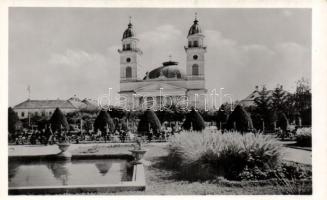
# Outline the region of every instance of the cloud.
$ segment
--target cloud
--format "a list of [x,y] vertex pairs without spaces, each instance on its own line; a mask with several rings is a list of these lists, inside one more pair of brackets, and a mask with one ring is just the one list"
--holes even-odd
[[60,87],[61,92],[72,95],[72,92],[76,93],[82,97],[90,97],[95,98],[107,91],[109,87],[113,87],[113,92],[117,92],[119,89],[119,56],[113,54],[113,50],[117,47],[113,46],[107,49],[107,52],[103,53],[92,52],[88,52],[78,49],[67,49],[65,52],[52,54],[49,59],[49,65],[45,72],[46,73],[51,74],[51,77],[47,77],[47,88],[51,88]]
[[89,53],[82,50],[77,50],[67,49],[63,54],[55,53],[56,54],[51,54],[50,58],[49,63],[53,65],[62,65],[72,67],[82,67],[91,63],[94,64],[99,65],[103,65],[105,61],[105,59],[103,55],[96,53]]
[[149,71],[161,65],[161,62],[167,61],[169,59],[169,55],[172,55],[172,59],[180,63],[181,68],[184,68],[185,64],[185,59],[180,59],[185,57],[185,53],[182,47],[187,43],[186,39],[181,30],[172,25],[165,24],[167,25],[163,25],[153,28],[152,30],[141,33],[138,37],[140,40],[139,46],[143,52],[142,58],[140,63],[141,67],[139,71],[140,78],[144,76],[146,71]]
[[233,96],[238,99],[244,98],[253,89],[255,85],[262,85],[264,84],[271,88],[275,87],[279,83],[284,85],[288,89],[293,89],[295,81],[303,77],[310,78],[310,50],[296,43],[279,43],[274,46],[268,46],[261,44],[241,44],[236,41],[223,36],[219,31],[209,30],[204,33],[206,36],[206,43],[208,47],[206,66],[206,73],[207,85],[210,90],[214,88],[218,89],[222,87],[233,92]]

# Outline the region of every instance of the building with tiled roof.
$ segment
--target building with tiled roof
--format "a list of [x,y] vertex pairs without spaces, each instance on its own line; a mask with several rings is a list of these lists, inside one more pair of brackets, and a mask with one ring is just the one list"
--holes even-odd
[[58,100],[35,100],[27,99],[27,100],[13,107],[14,111],[18,114],[18,117],[22,119],[25,118],[33,116],[40,116],[47,117],[51,116],[55,109],[58,108],[64,113],[72,112],[78,110],[70,101],[57,99]]
[[[240,101],[240,104],[245,107],[255,106],[256,105],[255,103],[255,99],[260,96],[259,92],[259,88],[260,87],[256,86],[254,91],[247,96],[247,97]],[[267,90],[267,96],[272,102],[272,98],[274,90]],[[285,95],[289,94],[289,92],[282,89],[282,87],[281,86],[282,92]]]

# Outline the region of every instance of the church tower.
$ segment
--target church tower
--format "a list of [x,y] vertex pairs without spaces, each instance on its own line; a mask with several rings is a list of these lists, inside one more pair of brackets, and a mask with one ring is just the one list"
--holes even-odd
[[141,54],[142,56],[142,52],[137,46],[139,40],[135,37],[135,32],[134,34],[133,26],[131,22],[131,17],[128,26],[128,28],[124,31],[122,39],[122,49],[119,49],[118,51],[120,55],[120,81],[122,82],[129,81],[133,81],[137,80],[137,73],[139,58]]
[[198,23],[197,16],[197,14],[195,14],[195,19],[193,25],[190,27],[187,38],[188,42],[188,46],[185,49],[187,55],[186,60],[186,73],[187,79],[192,80],[204,80],[205,64],[205,58],[206,48],[204,45],[203,41],[205,36],[202,34],[201,29]]

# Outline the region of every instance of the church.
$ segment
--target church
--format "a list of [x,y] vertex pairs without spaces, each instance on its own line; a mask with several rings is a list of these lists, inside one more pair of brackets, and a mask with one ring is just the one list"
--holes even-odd
[[186,66],[181,66],[175,61],[170,60],[163,63],[158,67],[148,72],[142,77],[138,77],[137,73],[140,68],[139,62],[142,57],[142,50],[138,48],[138,43],[140,42],[135,33],[131,21],[130,21],[126,30],[124,31],[122,39],[122,48],[118,50],[120,57],[120,94],[121,98],[125,99],[126,105],[135,108],[143,108],[151,102],[151,106],[179,104],[180,102],[184,102],[182,106],[194,106],[203,107],[207,91],[205,85],[205,59],[206,47],[204,44],[204,39],[205,37],[202,32],[197,17],[195,17],[194,21],[189,30],[186,39],[187,45],[183,47],[185,50]]

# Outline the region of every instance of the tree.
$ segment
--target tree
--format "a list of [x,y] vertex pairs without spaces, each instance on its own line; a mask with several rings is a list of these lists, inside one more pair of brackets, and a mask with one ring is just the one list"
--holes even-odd
[[193,109],[188,113],[186,114],[186,118],[182,126],[183,129],[186,130],[192,130],[190,129],[197,131],[203,131],[201,130],[205,129],[205,124],[204,120],[200,114],[196,111]]
[[67,130],[69,130],[69,125],[65,116],[59,108],[56,108],[54,112],[49,121],[51,126],[52,131],[58,131],[62,129],[63,128]]
[[281,130],[286,131],[288,130],[289,123],[287,118],[285,114],[286,113],[280,113],[278,117],[277,126],[281,128]]
[[8,130],[10,134],[15,134],[16,131],[21,129],[22,128],[22,124],[16,112],[10,107],[8,109]]
[[302,124],[305,125],[311,125],[311,109],[312,105],[311,100],[311,91],[310,86],[308,81],[303,78],[297,82],[296,92],[295,93],[293,97],[294,101],[294,110],[299,113],[302,120]]
[[250,116],[241,105],[237,105],[234,110],[231,114],[228,119],[227,126],[230,129],[236,129],[236,130],[241,132],[242,133],[248,131],[252,131],[253,127],[253,125],[252,120]]
[[221,105],[220,109],[215,113],[215,117],[216,125],[218,129],[223,129],[224,126],[227,121],[228,115],[227,117],[227,112],[225,106],[226,105]]
[[[137,130],[141,135],[147,135],[150,141],[152,137],[154,133],[154,135],[158,135],[160,133],[161,125],[160,121],[157,116],[152,110],[148,109],[147,109],[140,118],[140,119]],[[152,129],[152,133],[151,135],[151,131]]]
[[107,133],[107,128],[110,133],[114,132],[115,128],[115,126],[113,121],[108,112],[104,110],[101,110],[98,115],[96,119],[95,118],[94,126],[94,130],[96,133],[99,129],[103,135]]
[[265,127],[272,128],[273,124],[273,122],[271,122],[271,100],[268,94],[270,94],[269,93],[264,85],[261,91],[258,92],[259,95],[254,100],[256,107],[255,111],[259,116],[256,117],[260,117],[262,124],[262,129],[263,129],[267,128]]
[[272,106],[273,110],[278,111],[276,112],[280,112],[284,110],[285,110],[285,99],[286,101],[285,93],[282,86],[277,86],[274,90],[272,94]]

